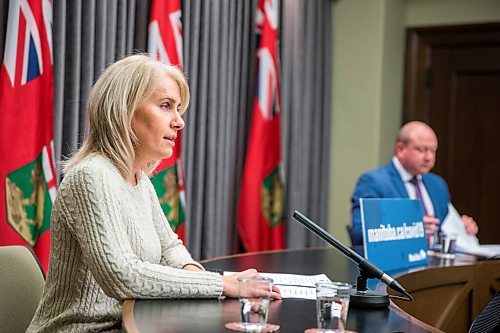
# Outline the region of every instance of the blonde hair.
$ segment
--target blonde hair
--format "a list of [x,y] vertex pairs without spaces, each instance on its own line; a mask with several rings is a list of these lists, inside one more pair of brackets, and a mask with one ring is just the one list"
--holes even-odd
[[[159,82],[161,75],[165,74],[176,81],[179,88],[181,101],[180,109],[182,115],[185,111],[189,103],[189,88],[182,72],[177,66],[167,65],[155,60],[144,54],[138,54],[123,58],[109,66],[101,75],[91,90],[88,101],[86,114],[89,126],[88,131],[79,150],[68,160],[64,162],[63,170],[65,174],[73,167],[91,154],[99,154],[108,158],[118,170],[125,179],[132,175],[132,165],[135,158],[135,148],[140,144],[132,128],[132,120],[135,112],[144,100],[150,96]],[[144,170],[148,174],[155,168],[159,161],[157,161]]]

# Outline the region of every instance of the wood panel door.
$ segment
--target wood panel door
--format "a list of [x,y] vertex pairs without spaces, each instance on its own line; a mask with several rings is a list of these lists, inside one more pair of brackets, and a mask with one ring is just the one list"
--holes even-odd
[[403,112],[403,121],[422,120],[429,124],[435,131],[439,140],[439,146],[436,165],[433,171],[444,177],[448,183],[453,203],[459,213],[473,216],[479,225],[479,239],[481,243],[500,243],[500,38],[500,24],[477,25],[407,29],[405,88]]

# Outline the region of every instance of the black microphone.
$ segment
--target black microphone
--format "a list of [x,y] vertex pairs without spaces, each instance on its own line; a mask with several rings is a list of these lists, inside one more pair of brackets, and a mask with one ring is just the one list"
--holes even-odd
[[400,299],[411,301],[413,298],[397,281],[385,273],[366,259],[362,257],[351,249],[340,242],[322,228],[313,222],[301,213],[295,210],[292,217],[323,240],[331,245],[341,252],[357,264],[360,274],[357,279],[356,289],[351,292],[351,297],[350,304],[354,306],[365,307],[387,307],[389,304],[389,298],[387,293],[369,290],[366,289],[366,280],[369,278],[375,278],[379,279],[392,289],[406,296]]

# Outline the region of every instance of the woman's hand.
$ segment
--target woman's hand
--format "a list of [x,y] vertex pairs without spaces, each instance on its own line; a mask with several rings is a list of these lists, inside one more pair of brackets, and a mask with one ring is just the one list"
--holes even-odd
[[[246,277],[257,276],[259,275],[255,269],[249,269],[232,275],[224,276],[223,279],[223,295],[229,297],[238,298],[239,292],[238,278],[242,277]],[[272,290],[270,294],[271,298],[276,299],[282,299],[279,289],[273,285]],[[267,291],[263,293],[263,291],[256,288],[252,292],[252,296],[259,297],[266,296],[270,293]]]
[[187,264],[181,269],[192,271],[202,271],[204,270],[199,267],[193,264]]

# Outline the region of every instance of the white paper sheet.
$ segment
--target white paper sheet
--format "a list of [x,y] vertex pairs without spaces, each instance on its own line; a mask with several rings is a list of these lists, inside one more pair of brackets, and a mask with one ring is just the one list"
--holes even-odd
[[480,245],[476,236],[467,234],[466,230],[460,215],[451,203],[448,205],[449,211],[441,227],[442,231],[446,234],[455,233],[457,236],[457,250],[461,252],[487,257],[492,257],[500,254],[500,245],[495,245],[491,244],[485,245]]
[[[315,289],[315,283],[319,281],[331,281],[325,274],[311,275],[288,274],[280,273],[265,273],[259,272],[259,275],[271,278],[273,279],[273,284],[279,288],[283,298],[295,298],[316,300]],[[224,271],[224,276],[233,274],[236,272]]]

